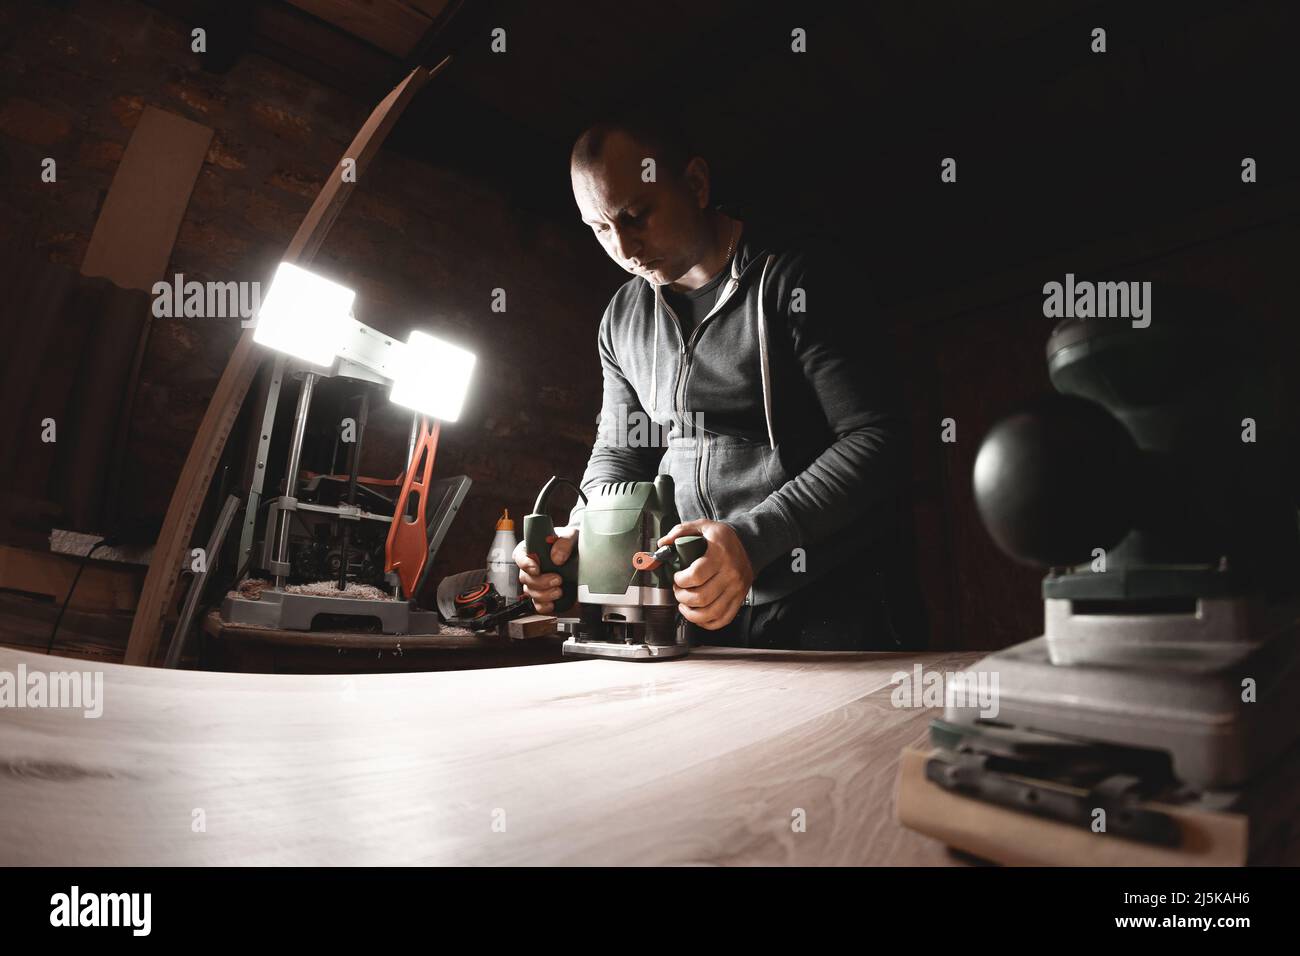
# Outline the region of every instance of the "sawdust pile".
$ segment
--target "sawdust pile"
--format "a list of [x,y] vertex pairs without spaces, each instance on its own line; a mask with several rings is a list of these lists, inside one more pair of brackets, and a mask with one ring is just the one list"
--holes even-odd
[[[298,585],[288,585],[283,589],[286,593],[378,601],[396,601],[395,597],[375,586],[349,582],[344,590],[337,588],[337,581],[327,580]],[[245,578],[231,591],[227,593],[227,597],[251,600],[259,600],[263,591],[273,586],[273,581],[257,578]]]
[[236,585],[235,589],[227,592],[227,598],[241,598],[249,600],[259,600],[263,590],[272,586],[273,581],[257,578],[245,578]]
[[341,590],[337,587],[337,581],[320,581],[307,584],[285,586],[285,592],[290,593],[329,597],[343,597],[353,599],[381,601],[394,601],[394,597],[377,587],[370,585],[348,582],[345,589]]

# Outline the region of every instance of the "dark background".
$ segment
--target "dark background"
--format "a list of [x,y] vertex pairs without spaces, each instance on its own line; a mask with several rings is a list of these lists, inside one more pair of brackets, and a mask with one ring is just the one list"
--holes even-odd
[[[573,3],[312,0],[254,3],[19,0],[0,9],[1,238],[14,253],[75,271],[139,111],[153,104],[216,130],[167,270],[200,280],[266,280],[322,182],[373,105],[414,64],[455,54],[453,65],[418,96],[331,233],[314,266],[359,289],[358,317],[399,336],[414,324],[457,336],[480,354],[478,376],[463,420],[444,429],[439,471],[470,474],[476,484],[434,570],[434,577],[480,565],[501,507],[522,515],[545,477],[581,472],[600,400],[594,332],[606,300],[624,278],[578,221],[567,183],[571,138],[593,114],[631,99],[676,109],[698,132],[713,166],[718,198],[739,211],[816,225],[850,242],[895,334],[913,420],[913,489],[919,565],[938,647],[997,648],[1040,632],[1039,571],[1014,565],[991,545],[972,509],[969,474],[981,436],[1002,414],[1048,389],[1043,349],[1052,322],[1042,316],[1042,283],[1074,274],[1173,281],[1219,290],[1281,337],[1281,354],[1294,368],[1297,207],[1295,4],[1254,2],[965,2],[840,4],[711,2]],[[51,449],[11,436],[0,460],[17,462],[4,484],[4,541],[38,547],[50,527],[117,528],[145,543],[155,535],[188,445],[239,331],[236,323],[154,320],[130,383],[131,415],[118,463],[72,473]],[[25,395],[19,419],[77,395],[77,363],[64,360]],[[366,460],[385,474],[405,446],[405,424],[379,413]],[[9,311],[11,363],[50,361],[22,354],[23,324],[37,319]],[[57,190],[40,186],[35,169],[50,154],[67,170]],[[94,507],[72,507],[86,481],[112,484]],[[209,29],[209,54],[189,53],[190,27]],[[958,183],[940,183],[939,162],[957,159]],[[1242,157],[1256,158],[1259,182],[1241,183]],[[489,311],[493,288],[507,288],[508,313]],[[1106,28],[1108,52],[1090,53],[1092,28]],[[790,52],[792,28],[806,29],[808,53]],[[507,53],[489,51],[492,28],[507,30]],[[957,443],[940,443],[940,421],[957,420]]]

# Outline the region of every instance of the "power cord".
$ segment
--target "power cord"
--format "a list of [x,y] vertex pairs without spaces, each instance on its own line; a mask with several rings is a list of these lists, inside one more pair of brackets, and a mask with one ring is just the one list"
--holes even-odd
[[100,548],[110,544],[106,536],[92,546],[82,558],[81,562],[70,586],[51,630],[49,641],[47,647],[47,655],[51,655],[53,646],[60,624],[69,605],[79,579],[93,554]]

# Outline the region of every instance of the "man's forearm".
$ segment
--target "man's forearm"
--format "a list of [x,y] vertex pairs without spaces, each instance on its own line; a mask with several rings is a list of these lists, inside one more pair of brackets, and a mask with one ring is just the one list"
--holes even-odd
[[841,436],[821,453],[808,467],[747,512],[726,522],[737,532],[756,571],[796,548],[814,545],[842,527],[854,521],[897,494],[901,487],[904,464],[900,424],[884,415],[879,422],[860,427]]
[[[869,296],[864,299],[853,264],[841,261],[835,250],[821,250],[815,255],[796,255],[786,268],[774,270],[780,320],[774,327],[785,329],[804,382],[815,397],[832,441],[801,471],[749,511],[729,522],[743,542],[756,571],[796,548],[814,546],[896,497],[905,485],[908,470],[907,419],[902,409],[901,387],[890,336]],[[791,305],[796,290],[806,290],[806,310],[795,310]]]

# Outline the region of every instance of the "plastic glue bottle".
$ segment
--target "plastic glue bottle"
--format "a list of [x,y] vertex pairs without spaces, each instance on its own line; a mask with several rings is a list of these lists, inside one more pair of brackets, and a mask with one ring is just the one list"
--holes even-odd
[[508,509],[503,509],[502,517],[498,520],[494,537],[487,559],[488,581],[494,585],[500,595],[508,600],[516,600],[519,594],[518,568],[513,559],[513,552],[518,543],[514,523],[509,516]]

